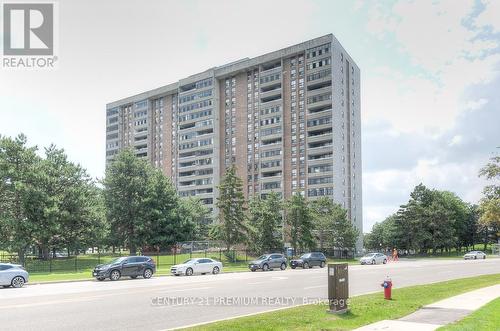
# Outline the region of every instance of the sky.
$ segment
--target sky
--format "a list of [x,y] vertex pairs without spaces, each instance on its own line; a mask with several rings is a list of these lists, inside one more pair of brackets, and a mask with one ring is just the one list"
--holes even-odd
[[59,0],[59,57],[57,70],[47,71],[0,71],[0,134],[14,136],[21,132],[28,136],[29,143],[43,148],[53,143],[65,149],[71,160],[84,166],[92,176],[100,178],[104,175],[105,151],[105,105],[110,102],[173,82],[195,73],[246,57],[253,57],[330,33],[334,34],[361,69],[361,88],[364,232],[405,204],[414,186],[421,182],[432,188],[452,191],[470,203],[478,202],[485,182],[477,176],[478,171],[498,150],[500,143],[500,1],[473,0],[419,1],[259,1],[133,1],[127,0],[89,1]]

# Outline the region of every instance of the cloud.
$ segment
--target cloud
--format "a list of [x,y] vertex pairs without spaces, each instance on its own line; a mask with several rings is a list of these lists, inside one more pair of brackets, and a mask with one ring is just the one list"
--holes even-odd
[[486,104],[488,103],[488,100],[484,98],[483,98],[476,100],[472,100],[466,103],[465,108],[473,111],[481,108]]
[[485,7],[483,11],[479,14],[475,20],[475,24],[479,27],[486,28],[491,28],[493,32],[500,33],[500,1],[496,0],[482,0]]
[[[458,115],[469,107],[475,100],[464,100],[463,95],[467,88],[473,85],[490,83],[499,75],[500,55],[498,51],[500,46],[500,38],[494,36],[486,37],[481,34],[481,30],[464,24],[475,14],[475,1],[402,1],[388,7],[377,4],[369,9],[369,19],[366,26],[367,31],[382,42],[396,44],[393,56],[399,60],[386,62],[383,67],[375,68],[365,79],[362,91],[363,105],[370,105],[365,114],[368,121],[381,117],[390,122],[394,129],[399,131],[439,134],[452,127]],[[404,68],[401,62],[408,64]]]
[[454,125],[439,135],[433,136],[418,133],[402,132],[395,133],[390,123],[381,121],[373,124],[365,125],[363,135],[363,184],[364,230],[369,231],[374,223],[380,221],[397,210],[400,205],[406,202],[413,187],[421,182],[428,187],[456,192],[464,201],[477,204],[486,181],[478,176],[479,169],[487,163],[489,158],[495,154],[500,143],[500,131],[498,125],[500,121],[500,96],[498,92],[500,77],[488,85],[470,88],[466,92],[467,97],[475,101],[473,106],[469,105],[469,110],[458,115]]

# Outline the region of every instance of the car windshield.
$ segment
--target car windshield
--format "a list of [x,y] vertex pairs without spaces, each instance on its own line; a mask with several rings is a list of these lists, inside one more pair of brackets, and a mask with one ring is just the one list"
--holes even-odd
[[263,260],[268,258],[268,255],[264,255],[260,256],[257,260]]
[[117,264],[121,263],[126,260],[126,257],[121,257],[117,258],[109,262],[109,264]]
[[376,253],[369,253],[371,254],[367,254],[363,257],[372,257],[376,255]]
[[197,261],[197,259],[189,259],[185,261],[184,260],[183,264],[191,264]]
[[304,254],[300,257],[301,259],[308,258],[312,255],[308,253],[309,254]]

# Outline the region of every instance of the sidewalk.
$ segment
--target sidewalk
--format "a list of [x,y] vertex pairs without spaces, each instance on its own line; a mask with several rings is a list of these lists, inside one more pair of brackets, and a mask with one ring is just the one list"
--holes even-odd
[[489,302],[500,297],[500,284],[483,288],[445,299],[423,307],[417,311],[411,314],[397,320],[384,320],[356,329],[360,331],[397,331],[401,330],[410,331],[428,331],[435,330],[444,325],[460,320]]

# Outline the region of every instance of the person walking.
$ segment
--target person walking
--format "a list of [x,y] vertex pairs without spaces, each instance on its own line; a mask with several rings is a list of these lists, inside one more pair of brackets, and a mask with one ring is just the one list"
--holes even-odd
[[393,261],[398,261],[398,252],[396,248],[394,248],[392,253],[392,257]]

